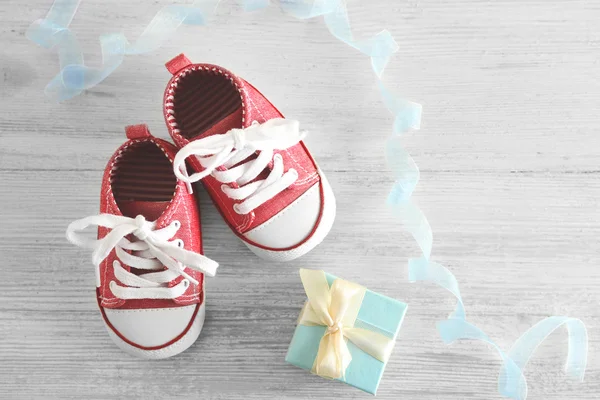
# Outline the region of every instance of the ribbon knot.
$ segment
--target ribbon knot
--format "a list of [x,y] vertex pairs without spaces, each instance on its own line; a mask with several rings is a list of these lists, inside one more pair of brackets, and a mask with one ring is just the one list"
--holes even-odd
[[318,352],[313,367],[312,372],[325,378],[336,379],[342,378],[352,359],[346,340],[350,341],[361,350],[382,362],[387,362],[393,348],[394,343],[393,339],[371,330],[354,327],[366,290],[363,286],[337,278],[330,288],[324,271],[301,269],[300,273],[302,282],[308,299],[300,315],[298,323],[309,326],[322,326],[326,327],[325,333],[321,339]]
[[143,215],[137,215],[135,218],[135,224],[137,228],[133,233],[139,240],[145,241],[152,233],[152,224],[147,221]]
[[343,334],[343,324],[340,322],[335,322],[327,328],[325,335],[330,335],[339,332]]
[[233,140],[233,147],[236,149],[241,149],[245,147],[246,146],[246,142],[245,131],[242,129],[233,129],[232,128],[231,133]]

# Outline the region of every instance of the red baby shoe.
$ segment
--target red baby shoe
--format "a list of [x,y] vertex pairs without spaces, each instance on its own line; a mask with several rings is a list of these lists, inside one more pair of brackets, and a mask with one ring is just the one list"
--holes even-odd
[[[173,76],[167,86],[164,97],[164,114],[170,134],[180,150],[174,161],[175,173],[180,180],[190,183],[202,180],[215,205],[231,228],[253,252],[263,258],[281,261],[292,260],[308,252],[326,237],[334,221],[336,208],[335,200],[331,187],[302,141],[305,132],[300,131],[298,122],[286,119],[260,92],[247,82],[221,67],[205,64],[193,64],[182,54],[166,64]],[[195,173],[189,176],[185,167],[186,160]]]
[[[199,214],[195,197],[188,192],[185,184],[175,178],[172,165],[177,149],[171,144],[151,136],[145,124],[125,128],[129,140],[115,152],[105,170],[101,188],[100,214],[72,222],[67,229],[67,238],[74,244],[94,250],[92,257],[96,272],[97,301],[110,337],[125,352],[148,359],[166,358],[182,352],[194,343],[202,328],[205,316],[204,273],[213,276],[218,264],[202,255]],[[90,240],[79,232],[91,226],[98,226],[98,240]]]

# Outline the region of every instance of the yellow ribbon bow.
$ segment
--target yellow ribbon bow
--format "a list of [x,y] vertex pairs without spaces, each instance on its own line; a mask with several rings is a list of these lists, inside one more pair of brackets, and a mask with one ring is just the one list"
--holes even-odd
[[320,342],[312,372],[325,378],[338,379],[345,375],[345,371],[352,359],[346,340],[350,340],[356,347],[380,361],[386,363],[394,347],[394,341],[380,333],[365,329],[354,327],[366,290],[363,286],[337,278],[330,288],[324,271],[301,269],[300,275],[308,300],[302,310],[298,320],[299,324],[310,326],[327,326],[326,331]]

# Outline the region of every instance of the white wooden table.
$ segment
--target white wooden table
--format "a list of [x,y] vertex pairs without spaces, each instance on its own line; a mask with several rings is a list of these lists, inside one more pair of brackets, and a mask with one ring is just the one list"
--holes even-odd
[[[225,1],[209,27],[181,27],[173,41],[152,54],[128,57],[122,66],[102,84],[63,104],[50,103],[42,89],[58,70],[56,54],[37,47],[23,37],[28,24],[46,13],[51,0],[4,0],[0,6],[0,258],[0,399],[165,398],[222,399],[370,398],[352,387],[325,381],[283,362],[304,295],[297,273],[299,267],[318,267],[409,303],[409,311],[377,396],[382,399],[499,399],[495,384],[501,361],[491,349],[476,341],[444,346],[435,330],[435,322],[446,317],[454,305],[449,295],[435,286],[407,283],[406,258],[419,254],[414,243],[383,206],[392,178],[382,155],[393,121],[381,104],[367,58],[330,36],[322,20],[296,21],[274,7],[247,15],[235,2]],[[385,80],[408,98],[424,104],[423,129],[406,137],[406,145],[421,168],[423,178],[414,196],[429,218],[434,231],[433,258],[449,267],[459,279],[469,318],[507,349],[530,325],[551,314],[580,317],[590,332],[589,364],[585,383],[575,384],[560,372],[566,356],[566,332],[555,333],[539,350],[526,371],[531,399],[597,399],[600,394],[600,311],[600,136],[600,3],[591,1],[370,0],[349,2],[350,13],[357,35],[369,35],[388,27],[401,46],[385,73]],[[338,217],[329,238],[311,254],[288,264],[269,264],[253,256],[230,232],[202,192],[201,203],[205,253],[221,262],[220,274],[207,282],[207,322],[198,343],[181,355],[161,362],[140,361],[120,351],[107,336],[95,303],[93,271],[89,253],[68,244],[63,233],[70,220],[97,213],[101,173],[109,156],[124,140],[123,125],[147,122],[156,136],[167,137],[161,113],[161,97],[169,76],[162,63],[182,51],[193,60],[221,64],[253,83],[287,115],[300,120],[311,133],[307,142],[333,186],[338,202]],[[140,1],[84,2],[72,26],[86,47],[88,63],[100,63],[97,37],[102,33],[121,30],[133,40],[165,1]]]

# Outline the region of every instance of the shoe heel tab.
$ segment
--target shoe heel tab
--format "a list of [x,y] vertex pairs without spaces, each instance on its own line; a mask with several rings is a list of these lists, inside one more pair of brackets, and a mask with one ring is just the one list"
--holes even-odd
[[131,140],[148,138],[152,136],[147,125],[145,124],[139,124],[135,125],[130,125],[125,127],[125,131],[127,138]]
[[182,53],[172,59],[165,64],[166,67],[169,72],[173,75],[174,75],[179,71],[184,68],[192,64],[192,62]]

